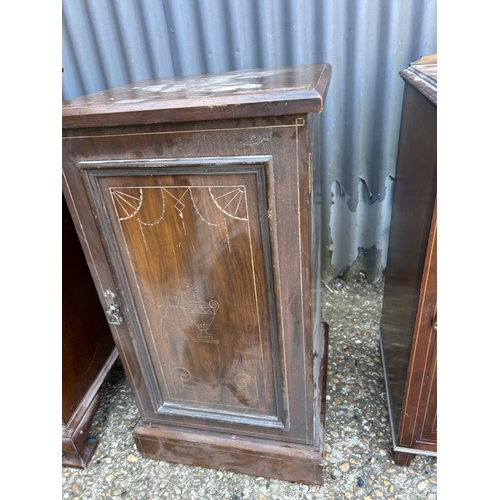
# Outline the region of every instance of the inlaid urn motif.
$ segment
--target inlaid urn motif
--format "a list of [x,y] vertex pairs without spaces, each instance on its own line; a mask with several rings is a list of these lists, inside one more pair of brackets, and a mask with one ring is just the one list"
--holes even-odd
[[198,289],[194,287],[190,290],[194,298],[190,301],[180,300],[178,304],[194,325],[198,328],[198,332],[197,337],[193,340],[200,342],[219,343],[208,331],[216,315],[219,305],[217,301],[213,300],[207,302],[200,300]]

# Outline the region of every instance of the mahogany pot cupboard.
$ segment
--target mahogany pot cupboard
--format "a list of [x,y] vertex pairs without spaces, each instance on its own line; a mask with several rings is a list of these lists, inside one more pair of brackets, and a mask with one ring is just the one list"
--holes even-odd
[[100,404],[98,391],[118,355],[115,345],[106,320],[75,229],[64,198],[62,202],[62,465],[69,467],[84,468],[89,462],[98,442],[89,436],[92,419]]
[[437,356],[436,352],[437,332],[437,219],[436,206],[437,150],[437,56],[426,56],[399,73],[405,82],[393,204],[380,331],[381,347],[388,398],[393,440],[395,463],[408,466],[415,453],[437,455],[437,382],[436,378]]
[[321,321],[320,280],[320,190],[317,157],[319,117],[332,71],[328,63],[145,81],[63,102],[63,191],[140,413],[133,435],[138,451],[146,457],[320,485],[323,479],[327,337],[328,326]]

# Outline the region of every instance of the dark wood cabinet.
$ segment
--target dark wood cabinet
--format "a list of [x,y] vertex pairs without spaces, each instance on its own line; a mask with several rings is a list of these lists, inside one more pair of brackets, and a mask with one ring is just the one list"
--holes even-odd
[[62,466],[83,468],[87,465],[98,443],[88,438],[93,417],[99,406],[98,390],[116,359],[118,354],[106,320],[75,229],[66,203],[63,197],[62,204],[62,453]]
[[382,350],[393,438],[395,462],[400,465],[408,465],[415,453],[437,455],[437,383],[436,376],[437,356],[436,352],[437,330],[437,223],[436,198],[437,156],[436,152],[437,132],[437,58],[430,56],[422,58],[400,73],[405,83],[397,164],[383,304],[380,329]]
[[316,163],[318,119],[332,70],[327,63],[292,67],[147,81],[63,102],[63,188],[104,309],[139,409],[140,419],[132,434],[142,456],[308,483],[322,483],[327,325],[321,322],[320,277],[320,210],[319,167]]

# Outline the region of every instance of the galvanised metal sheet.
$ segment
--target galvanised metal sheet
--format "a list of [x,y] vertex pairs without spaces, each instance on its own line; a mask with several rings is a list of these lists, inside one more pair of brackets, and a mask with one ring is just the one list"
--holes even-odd
[[365,256],[365,262],[374,267],[385,266],[402,100],[403,82],[397,73],[421,56],[437,53],[437,0],[63,0],[62,18],[63,100],[145,79],[329,61],[334,70],[321,119],[322,125],[321,155],[323,200],[323,255],[325,278],[335,277],[359,256]]

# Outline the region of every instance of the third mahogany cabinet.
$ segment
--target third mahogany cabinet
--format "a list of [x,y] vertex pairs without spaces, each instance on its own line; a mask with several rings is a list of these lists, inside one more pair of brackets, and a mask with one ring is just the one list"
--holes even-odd
[[311,65],[147,81],[63,102],[63,190],[141,415],[133,434],[139,453],[148,457],[310,483],[322,483],[327,325],[321,322],[320,282],[319,173],[317,162],[317,129],[331,70],[328,64]]
[[437,382],[436,378],[437,358],[437,217],[436,209],[437,179],[437,56],[426,56],[399,73],[405,82],[393,205],[380,332],[392,430],[395,463],[407,466],[415,453],[437,455]]

